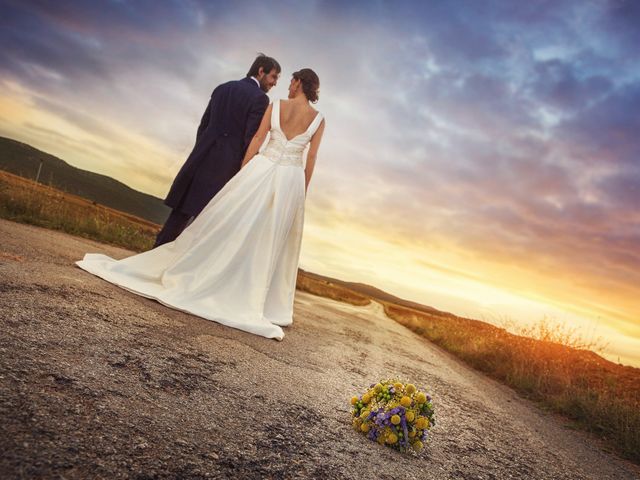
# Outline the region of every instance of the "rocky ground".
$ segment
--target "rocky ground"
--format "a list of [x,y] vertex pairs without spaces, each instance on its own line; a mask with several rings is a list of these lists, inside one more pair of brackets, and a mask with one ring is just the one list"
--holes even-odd
[[[588,435],[570,429],[562,419],[544,413],[503,386],[478,373],[385,316],[378,304],[356,307],[302,293],[297,294],[295,321],[282,342],[265,339],[173,310],[120,289],[73,266],[87,252],[102,252],[121,259],[128,251],[55,232],[0,220],[0,456],[0,478],[116,478],[366,479],[623,479],[640,478],[638,468],[602,450],[601,445]],[[434,398],[438,422],[422,455],[403,455],[372,443],[351,429],[348,400],[374,381],[395,375],[428,388]]]

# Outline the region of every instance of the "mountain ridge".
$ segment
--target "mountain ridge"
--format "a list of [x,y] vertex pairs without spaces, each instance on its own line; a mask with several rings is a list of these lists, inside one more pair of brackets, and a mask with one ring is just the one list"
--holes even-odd
[[41,184],[45,182],[58,189],[87,199],[114,209],[122,211],[159,224],[163,224],[170,210],[160,198],[138,191],[111,177],[75,167],[57,157],[18,140],[0,136],[0,169],[30,179],[35,180],[41,161],[42,165],[39,179]]

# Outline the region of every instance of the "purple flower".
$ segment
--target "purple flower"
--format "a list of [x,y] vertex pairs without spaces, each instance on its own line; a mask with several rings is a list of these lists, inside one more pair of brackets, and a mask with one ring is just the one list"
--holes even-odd
[[401,424],[404,435],[404,436],[405,442],[408,437],[408,430],[405,416],[402,416],[401,419]]

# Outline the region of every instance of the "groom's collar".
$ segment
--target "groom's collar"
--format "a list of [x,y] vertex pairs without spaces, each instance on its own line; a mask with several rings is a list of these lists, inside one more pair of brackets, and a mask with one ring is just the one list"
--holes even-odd
[[262,89],[260,83],[255,77],[251,76],[252,77],[246,76],[248,77],[244,77],[241,81],[244,81],[251,84],[255,84],[261,91]]

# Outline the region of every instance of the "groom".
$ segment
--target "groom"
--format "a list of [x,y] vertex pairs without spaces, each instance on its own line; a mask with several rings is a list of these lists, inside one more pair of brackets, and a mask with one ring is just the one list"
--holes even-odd
[[215,88],[197,131],[195,147],[176,177],[164,203],[173,209],[158,235],[154,247],[173,241],[184,230],[191,218],[197,216],[222,187],[239,171],[244,154],[261,121],[269,102],[266,92],[276,85],[281,69],[277,61],[270,57],[261,54],[255,59],[245,79],[227,82]]

